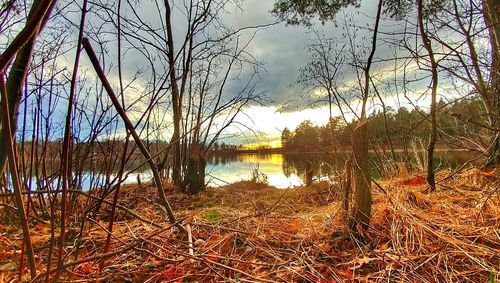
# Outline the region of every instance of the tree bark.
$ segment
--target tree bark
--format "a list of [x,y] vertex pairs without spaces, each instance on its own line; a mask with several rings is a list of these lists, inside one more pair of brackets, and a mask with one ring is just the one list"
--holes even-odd
[[2,138],[5,142],[7,149],[9,163],[13,184],[15,201],[16,203],[18,216],[20,220],[23,233],[23,243],[26,247],[27,255],[27,260],[29,265],[31,278],[36,277],[36,270],[34,252],[31,240],[28,219],[24,207],[21,191],[21,183],[19,178],[17,165],[18,163],[16,151],[16,144],[13,138],[12,130],[10,126],[10,116],[8,106],[8,99],[6,91],[5,84],[2,71],[0,73],[0,89],[1,97],[4,102],[1,106],[2,114]]
[[354,237],[361,241],[364,241],[366,232],[368,228],[371,215],[371,175],[368,158],[368,122],[366,112],[367,103],[369,95],[370,77],[370,70],[377,45],[377,39],[378,31],[382,9],[383,0],[379,0],[373,34],[371,49],[364,72],[364,89],[362,89],[362,101],[361,118],[353,132],[352,139],[353,160],[352,161],[352,190],[354,197],[354,202],[352,206],[351,215],[348,222],[348,226]]
[[371,203],[372,199],[371,192],[371,177],[368,156],[368,137],[367,133],[368,125],[366,118],[359,122],[358,126],[354,130],[352,138],[353,160],[351,161],[352,167],[352,185],[354,200],[349,221],[349,228],[352,234],[359,240],[365,238],[363,234],[368,228],[371,215]]
[[180,136],[181,120],[181,105],[179,89],[176,76],[173,36],[172,32],[171,13],[171,7],[169,1],[165,0],[164,3],[166,11],[165,16],[166,20],[166,24],[168,52],[167,54],[169,65],[169,74],[171,86],[172,97],[173,119],[174,130],[172,138],[173,146],[172,182],[179,187],[181,184],[182,173]]
[[47,17],[57,1],[55,0],[43,0],[39,6],[40,0],[35,0],[33,3],[29,13],[27,22],[25,26],[14,39],[10,45],[6,48],[2,54],[0,54],[0,73],[4,72],[8,65],[21,48],[22,48],[32,39],[30,38],[34,38],[46,21]]
[[[19,108],[19,104],[22,96],[22,88],[27,75],[30,62],[38,34],[47,20],[48,16],[55,5],[56,1],[45,1],[35,0],[32,5],[28,17],[28,22],[25,29],[29,28],[34,29],[28,33],[30,37],[20,46],[8,76],[6,84],[6,88],[10,118],[11,138],[14,139],[17,128],[17,124]],[[0,128],[0,173],[4,172],[8,156],[6,140],[4,139],[5,127]],[[14,43],[0,56],[4,59],[8,50]],[[3,73],[4,68],[2,63],[2,71]]]
[[427,35],[425,29],[423,19],[423,5],[422,0],[417,0],[418,19],[418,23],[420,35],[424,46],[428,54],[431,65],[432,80],[431,93],[430,118],[431,118],[431,131],[427,149],[427,181],[431,192],[436,190],[433,156],[434,158],[434,150],[436,142],[437,134],[436,108],[438,77],[437,64],[434,55],[430,40]]
[[[490,71],[490,86],[488,90],[488,97],[485,105],[487,114],[488,114],[490,126],[494,129],[498,129],[500,126],[500,48],[500,2],[496,0],[484,0],[483,5],[485,22],[487,26],[490,36],[490,45],[492,57],[492,63]],[[487,166],[500,164],[500,133],[496,132],[493,136],[492,143],[489,150],[486,165]]]
[[191,194],[197,194],[203,190],[205,186],[205,177],[206,159],[203,155],[201,147],[198,143],[191,144],[191,147],[186,172],[183,181],[181,185],[181,191]]

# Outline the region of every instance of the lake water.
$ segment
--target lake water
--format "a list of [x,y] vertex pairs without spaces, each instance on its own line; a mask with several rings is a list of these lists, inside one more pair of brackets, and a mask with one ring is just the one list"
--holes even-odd
[[[305,184],[309,180],[315,181],[320,180],[326,180],[343,169],[345,160],[344,158],[337,158],[324,154],[226,154],[222,155],[213,156],[208,160],[206,182],[210,186],[220,186],[245,180],[251,180],[258,171],[257,175],[261,180],[265,179],[269,185],[279,188],[289,188]],[[436,163],[439,168],[454,168],[471,158],[471,154],[464,152],[440,152],[436,154]],[[80,182],[82,189],[86,190],[93,188],[102,187],[111,182],[115,176],[112,174],[107,176],[101,173],[84,172],[81,176]],[[123,183],[127,184],[136,183],[139,177],[143,183],[152,180],[152,175],[150,171],[144,168],[142,172],[130,172],[126,174]],[[376,158],[372,158],[373,175],[376,179],[379,175]]]
[[[309,180],[315,181],[332,179],[333,174],[338,174],[344,169],[345,157],[335,157],[325,154],[302,154],[244,154],[213,157],[209,161],[207,181],[212,186],[219,186],[244,180],[250,180],[253,176],[253,172],[257,171],[265,176],[269,185],[279,188],[288,188],[303,185]],[[435,152],[435,163],[438,168],[455,168],[475,156],[465,152]],[[371,159],[373,171],[372,172],[374,178],[380,177],[380,173],[377,169],[377,159],[374,155]],[[411,156],[411,160],[415,160],[415,156]]]
[[[219,186],[244,180],[250,180],[256,176],[261,179],[267,180],[268,184],[280,188],[287,188],[303,185],[305,181],[306,163],[319,158],[319,155],[309,155],[305,156],[277,154],[240,154],[234,155],[212,157],[209,161],[207,173],[208,173],[207,180],[209,185],[214,186]],[[291,160],[292,156],[305,164],[298,162],[294,167]],[[326,176],[326,171],[325,174],[319,174]]]
[[[229,154],[225,155],[212,156],[208,161],[206,171],[207,175],[205,180],[208,186],[216,187],[247,180],[251,180],[257,172],[260,179],[265,179],[269,185],[279,188],[289,188],[302,185],[306,182],[306,172],[310,172],[314,180],[327,177],[333,171],[330,167],[334,160],[323,154],[237,154]],[[90,172],[84,172],[82,176],[81,183],[84,190],[102,186],[106,184],[106,176],[100,173],[93,174]],[[142,172],[130,172],[126,174],[123,183],[126,184],[137,183],[138,176],[143,183],[153,179],[150,171],[145,168]],[[107,181],[111,180],[116,176],[110,175]]]

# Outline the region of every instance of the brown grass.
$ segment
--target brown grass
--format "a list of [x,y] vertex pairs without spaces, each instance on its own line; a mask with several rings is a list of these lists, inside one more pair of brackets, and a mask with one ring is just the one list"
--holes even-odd
[[[103,281],[164,282],[339,282],[347,280],[365,282],[497,282],[500,278],[500,195],[498,174],[472,169],[448,179],[438,186],[438,192],[427,194],[425,185],[405,185],[401,178],[381,182],[387,196],[374,186],[373,212],[367,245],[356,244],[344,231],[345,220],[339,203],[340,194],[335,186],[325,183],[289,190],[280,190],[252,182],[242,182],[219,188],[211,188],[195,197],[180,194],[171,189],[166,193],[178,217],[184,219],[183,225],[190,224],[194,243],[193,256],[189,254],[187,236],[175,228],[167,229],[161,234],[152,236],[158,229],[151,224],[139,221],[118,209],[110,250],[119,250],[133,242],[140,243],[132,249],[107,259],[103,273],[98,273],[98,258],[66,269],[64,279],[71,279],[76,282],[85,282],[100,277]],[[128,186],[121,191],[119,203],[162,227],[168,225],[160,211],[153,188]],[[0,268],[6,269],[0,275],[0,282],[17,278],[21,240],[20,230],[14,224],[0,224]],[[105,204],[98,215],[93,215],[83,234],[79,258],[91,258],[102,253],[110,207]],[[39,256],[40,273],[45,264],[50,225],[42,222],[33,222],[33,242]],[[67,264],[72,260],[78,231],[76,223],[82,216],[77,214],[73,219],[72,232],[66,242]],[[440,172],[437,179],[443,179],[449,172]]]

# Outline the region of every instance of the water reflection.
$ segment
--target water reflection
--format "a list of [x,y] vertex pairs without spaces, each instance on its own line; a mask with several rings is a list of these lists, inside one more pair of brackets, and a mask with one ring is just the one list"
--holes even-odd
[[209,160],[208,183],[212,186],[218,186],[243,180],[251,180],[255,170],[266,176],[269,185],[281,188],[287,188],[302,185],[317,180],[328,178],[337,168],[335,159],[323,154],[229,154],[212,156]]
[[[345,156],[333,156],[325,154],[220,154],[212,156],[208,159],[206,182],[209,186],[220,186],[244,180],[251,180],[255,171],[259,172],[260,176],[265,176],[269,185],[279,188],[289,188],[306,184],[319,180],[330,180],[344,168]],[[87,190],[91,188],[106,187],[117,183],[116,172],[95,170],[93,171],[85,171],[74,176],[75,187]],[[455,168],[475,156],[466,152],[438,152],[435,163],[439,169],[448,168]],[[138,170],[126,173],[122,183],[137,183],[139,179],[146,183],[152,179],[152,175],[145,165]],[[32,178],[31,185],[40,189],[50,189],[46,186],[57,188],[57,179],[49,182]],[[371,159],[373,169],[372,173],[375,178],[380,177],[380,163],[373,155]],[[398,160],[404,160],[401,155]],[[417,163],[412,161],[407,164]]]
[[[334,175],[339,173],[344,167],[346,156],[334,156],[326,154],[314,154],[299,153],[295,154],[221,154],[213,156],[208,160],[208,171],[207,181],[210,186],[219,186],[243,180],[251,180],[253,171],[257,170],[266,175],[269,185],[279,188],[287,188],[307,184],[317,180],[331,180]],[[435,163],[440,169],[447,168],[453,169],[475,156],[466,152],[447,152],[436,152],[435,157]],[[379,178],[381,173],[380,168],[380,161],[373,155],[371,159],[373,169],[372,173],[374,178]],[[409,164],[418,164],[413,159],[417,157],[404,157],[400,152],[397,159],[402,160],[410,158]]]

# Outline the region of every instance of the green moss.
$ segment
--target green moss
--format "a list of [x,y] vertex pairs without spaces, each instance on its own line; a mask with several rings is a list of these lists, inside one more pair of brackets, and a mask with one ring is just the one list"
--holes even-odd
[[222,219],[223,217],[220,212],[216,209],[211,209],[204,212],[203,217],[207,220],[212,222],[217,221]]

